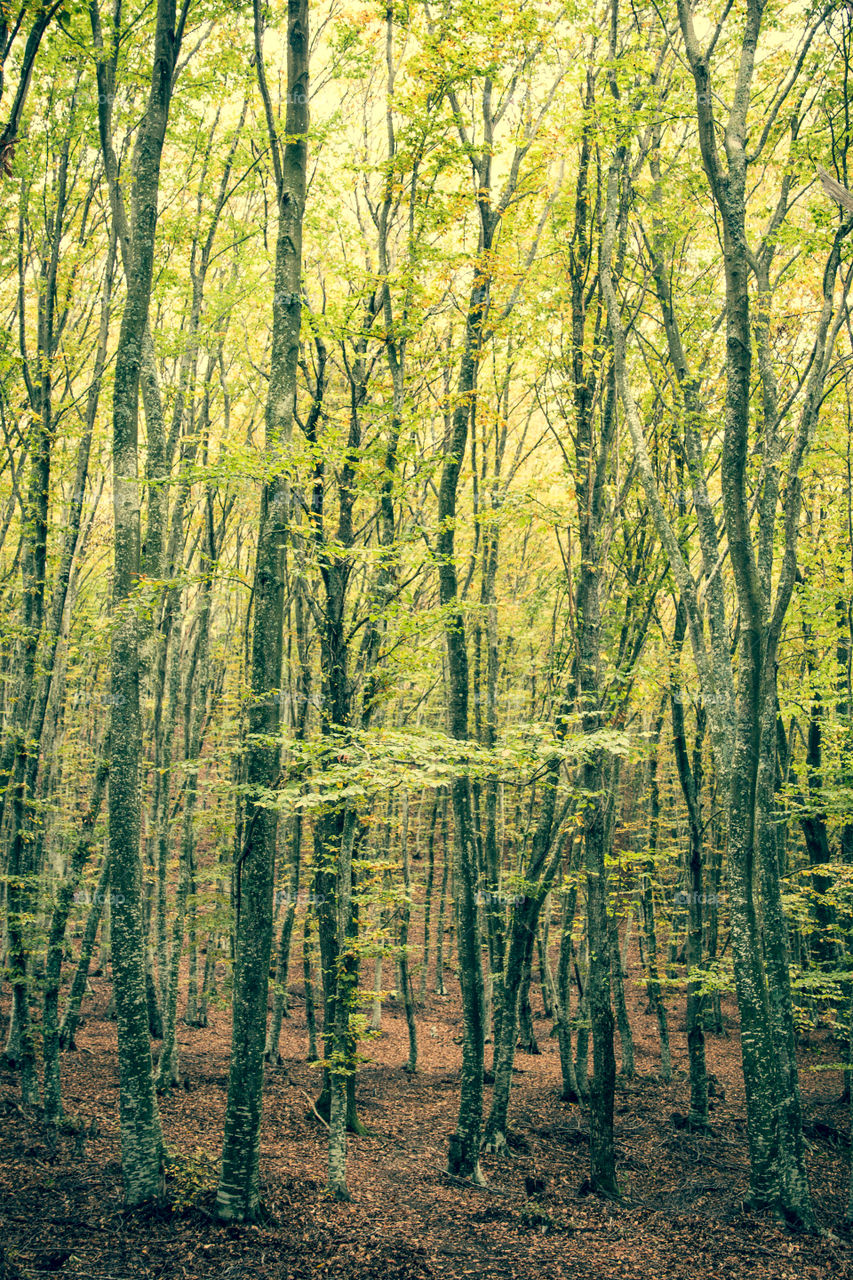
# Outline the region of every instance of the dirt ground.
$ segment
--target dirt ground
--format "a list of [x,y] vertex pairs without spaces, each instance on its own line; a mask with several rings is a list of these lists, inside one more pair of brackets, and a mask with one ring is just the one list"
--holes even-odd
[[[483,1159],[487,1190],[453,1184],[444,1175],[447,1139],[455,1124],[460,1063],[458,998],[430,996],[419,1017],[419,1070],[406,1075],[407,1035],[402,1011],[386,1009],[381,1037],[367,1042],[357,1090],[361,1117],[373,1135],[349,1140],[349,1205],[325,1198],[325,1131],[310,1113],[305,1094],[316,1096],[319,1070],[305,1062],[305,1021],[297,989],[282,1034],[283,1065],[267,1071],[262,1154],[263,1195],[268,1217],[262,1226],[221,1228],[211,1217],[226,1095],[229,1037],[228,1011],[217,1007],[206,1030],[178,1029],[184,1088],[161,1099],[163,1127],[172,1160],[166,1182],[172,1206],[147,1213],[123,1213],[117,1129],[118,1089],[114,1023],[106,1020],[109,986],[97,977],[75,1051],[63,1056],[63,1095],[66,1112],[86,1123],[86,1137],[69,1132],[52,1141],[35,1118],[20,1111],[16,1078],[0,1075],[0,1227],[9,1276],[33,1277],[53,1274],[88,1280],[335,1277],[341,1280],[532,1279],[709,1280],[816,1280],[853,1278],[853,1242],[843,1235],[849,1156],[849,1124],[840,1071],[819,1068],[838,1059],[838,1049],[818,1039],[800,1055],[809,1167],[821,1235],[801,1238],[743,1208],[747,1177],[744,1107],[734,1009],[727,1008],[728,1035],[708,1038],[708,1066],[718,1080],[710,1138],[677,1129],[671,1114],[688,1110],[683,1001],[669,1000],[675,1080],[668,1086],[659,1082],[655,1029],[632,982],[631,1008],[639,1075],[618,1087],[616,1118],[622,1203],[604,1203],[584,1193],[588,1154],[583,1110],[559,1101],[559,1060],[549,1021],[536,1020],[541,1055],[518,1054],[511,1112],[515,1151],[512,1160]],[[524,1191],[528,1175],[544,1179],[545,1195],[531,1202]]]

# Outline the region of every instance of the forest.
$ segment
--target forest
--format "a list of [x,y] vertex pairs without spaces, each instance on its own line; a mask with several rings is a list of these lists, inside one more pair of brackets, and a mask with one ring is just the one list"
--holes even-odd
[[0,0],[0,1280],[207,1278],[716,1280],[853,1278],[853,4],[802,0]]

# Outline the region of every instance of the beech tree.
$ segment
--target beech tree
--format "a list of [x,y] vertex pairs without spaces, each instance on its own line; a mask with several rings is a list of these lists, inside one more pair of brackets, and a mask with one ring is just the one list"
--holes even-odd
[[267,83],[263,52],[264,22],[259,0],[253,7],[256,69],[273,159],[278,219],[274,274],[273,325],[265,419],[264,477],[254,579],[251,702],[248,719],[246,784],[248,796],[243,838],[234,869],[236,922],[233,1008],[234,1028],[221,1174],[216,1210],[221,1219],[251,1220],[259,1208],[258,1170],[267,997],[272,930],[272,900],[277,814],[267,798],[280,773],[280,687],[282,680],[284,606],[283,558],[290,510],[290,486],[286,466],[295,405],[301,307],[301,235],[306,186],[308,131],[308,71],[309,41],[307,0],[290,0],[287,23],[287,94],[283,142],[280,135]]

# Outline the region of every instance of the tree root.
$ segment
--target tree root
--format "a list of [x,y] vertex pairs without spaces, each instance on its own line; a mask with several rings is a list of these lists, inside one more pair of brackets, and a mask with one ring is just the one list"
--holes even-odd
[[505,1133],[499,1131],[485,1134],[481,1148],[483,1152],[493,1155],[499,1158],[510,1159],[514,1158],[509,1147]]

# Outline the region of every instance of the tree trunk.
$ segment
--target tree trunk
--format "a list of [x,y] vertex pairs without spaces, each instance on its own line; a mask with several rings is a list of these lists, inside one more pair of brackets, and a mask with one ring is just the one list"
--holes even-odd
[[435,843],[437,820],[439,805],[439,792],[435,789],[430,812],[427,851],[427,876],[424,901],[424,929],[421,970],[419,988],[419,997],[422,1003],[426,998],[430,958],[431,928],[431,912],[434,882],[435,860]]
[[702,706],[696,709],[696,733],[691,762],[688,755],[681,690],[677,664],[686,629],[686,611],[680,602],[676,619],[670,689],[673,742],[678,774],[688,816],[689,843],[688,850],[688,921],[686,947],[687,983],[687,1035],[691,1096],[688,1124],[691,1129],[703,1131],[708,1129],[708,1086],[705,1053],[704,1022],[704,999],[700,993],[700,983],[690,976],[691,971],[701,967],[703,955],[703,905],[705,897],[703,885],[703,828],[701,795],[703,778],[702,749],[705,730],[705,714]]
[[436,967],[435,990],[438,995],[445,996],[444,977],[444,949],[446,906],[451,863],[448,842],[447,792],[442,790],[441,803],[442,850],[442,877],[437,924],[436,949]]
[[581,1097],[573,1059],[571,1025],[571,966],[574,952],[572,938],[578,890],[577,875],[582,842],[576,839],[573,846],[570,865],[572,879],[569,887],[563,894],[563,914],[556,984],[556,1024],[562,1076],[562,1100],[575,1103]]
[[312,958],[311,923],[313,916],[313,911],[310,907],[305,916],[303,938],[303,969],[304,991],[306,1023],[308,1036],[308,1045],[307,1062],[314,1062],[318,1060],[316,1035],[316,1023],[314,993],[314,986],[312,976]]
[[618,926],[618,917],[614,915],[611,927],[611,973],[615,1011],[621,1047],[621,1063],[620,1074],[627,1079],[632,1079],[635,1074],[635,1061],[633,1040],[626,1002],[622,970]]
[[404,1069],[411,1075],[417,1070],[417,1030],[411,980],[409,969],[408,943],[411,908],[411,881],[408,842],[409,810],[408,795],[403,796],[403,814],[401,836],[401,849],[404,899],[399,934],[399,965],[400,983],[407,1024],[409,1043],[409,1055]]
[[67,875],[56,895],[48,936],[42,1026],[43,1040],[44,1117],[47,1124],[58,1124],[62,1117],[60,1069],[59,1063],[60,1035],[58,1012],[62,962],[67,921],[72,901],[92,849],[95,826],[101,809],[109,768],[108,762],[101,762],[97,768],[88,807],[83,820],[80,837],[72,855]]
[[554,1018],[554,996],[555,986],[548,953],[550,929],[550,897],[546,902],[545,916],[537,933],[536,944],[539,967],[540,986],[545,1017],[549,1019]]
[[265,446],[270,473],[263,488],[254,581],[251,689],[245,830],[234,876],[236,913],[232,1043],[221,1174],[215,1209],[219,1220],[253,1220],[259,1209],[259,1154],[263,1072],[273,911],[276,810],[265,807],[264,797],[279,778],[280,689],[282,684],[284,600],[283,563],[290,503],[286,464],[294,416],[301,313],[301,249],[307,163],[309,34],[307,0],[289,0],[287,34],[287,98],[284,145],[280,141],[267,87],[262,48],[263,24],[260,0],[254,0],[255,67],[264,104],[275,173],[278,211],[270,368],[265,415]]
[[[593,1045],[593,1074],[589,1090],[590,1139],[590,1179],[594,1190],[605,1195],[619,1195],[615,1167],[615,1147],[613,1119],[616,1067],[614,1048],[614,1021],[611,1007],[609,930],[607,916],[607,886],[605,869],[607,825],[600,803],[585,836],[585,866],[587,890],[589,961],[586,990]],[[601,788],[604,768],[590,765],[587,783],[590,791]]]
[[290,873],[283,914],[276,965],[273,1005],[265,1052],[267,1062],[280,1061],[279,1042],[282,1021],[287,1012],[288,997],[287,986],[292,933],[299,890],[302,834],[302,813],[297,811],[292,820]]
[[97,933],[109,887],[109,856],[104,857],[98,883],[88,914],[81,944],[81,951],[69,991],[59,1033],[59,1047],[63,1050],[76,1049],[75,1038],[80,1019],[80,1009],[88,981],[88,975],[96,941]]
[[148,1028],[140,840],[140,751],[141,743],[139,639],[139,617],[134,597],[141,568],[139,483],[138,478],[138,411],[141,351],[147,324],[152,279],[161,157],[168,119],[175,62],[180,46],[182,23],[176,28],[175,0],[158,0],[150,97],[134,154],[133,209],[126,296],[115,361],[113,407],[113,491],[114,525],[113,620],[111,660],[111,755],[109,813],[112,966],[118,1028],[121,1148],[126,1202],[131,1207],[160,1197],[162,1184],[162,1137],[154,1087]]
[[671,1056],[666,1005],[663,997],[658,959],[658,947],[656,923],[656,910],[653,884],[657,873],[655,862],[658,846],[660,826],[660,795],[658,779],[658,751],[664,711],[663,700],[651,734],[651,753],[648,766],[649,799],[648,804],[648,856],[642,876],[643,914],[646,944],[646,986],[649,1005],[656,1018],[660,1046],[661,1078],[666,1084],[672,1080]]

